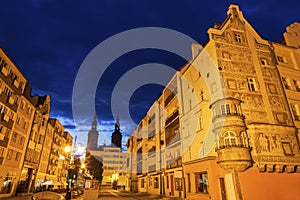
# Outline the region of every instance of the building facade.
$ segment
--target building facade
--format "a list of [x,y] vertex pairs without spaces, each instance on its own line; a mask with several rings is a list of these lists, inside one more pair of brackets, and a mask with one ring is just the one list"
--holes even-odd
[[127,142],[131,166],[133,185],[131,189],[169,196],[174,196],[190,199],[293,199],[298,195],[297,187],[300,183],[300,177],[299,170],[300,158],[298,134],[298,105],[300,100],[298,92],[299,68],[299,22],[289,26],[285,35],[285,44],[267,41],[261,38],[245,18],[237,5],[230,5],[227,17],[223,23],[217,24],[208,30],[209,40],[201,51],[201,45],[193,44],[192,49],[193,58],[176,73],[163,91],[161,96],[153,105]]
[[1,48],[0,51],[0,89],[0,109],[1,113],[0,124],[1,135],[0,150],[1,157],[0,174],[1,177],[0,182],[1,188],[0,197],[13,195],[12,194],[16,191],[18,182],[21,175],[22,168],[31,127],[32,121],[34,116],[35,110],[29,99],[24,96],[25,88],[28,81]]
[[5,53],[1,48],[0,50],[0,183],[1,187],[0,192],[0,198],[15,195],[16,192],[21,193],[32,192],[43,185],[47,180],[57,181],[61,187],[65,185],[67,170],[67,163],[70,162],[70,156],[63,151],[66,145],[72,146],[72,137],[69,133],[65,132],[62,124],[56,119],[49,120],[50,114],[50,96],[31,95],[31,87],[27,80],[18,68]]

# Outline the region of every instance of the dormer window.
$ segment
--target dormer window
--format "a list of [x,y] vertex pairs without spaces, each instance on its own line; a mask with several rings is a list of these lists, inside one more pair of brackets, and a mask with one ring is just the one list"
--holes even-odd
[[234,34],[235,36],[235,40],[237,43],[241,43],[242,41],[242,35],[240,33],[236,33]]

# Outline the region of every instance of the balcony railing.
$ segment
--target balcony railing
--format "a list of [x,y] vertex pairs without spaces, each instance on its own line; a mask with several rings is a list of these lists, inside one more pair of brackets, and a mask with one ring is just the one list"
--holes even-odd
[[168,137],[166,139],[166,145],[168,146],[173,144],[181,140],[181,136],[179,131],[177,130],[178,131],[174,131],[174,133]]
[[173,113],[172,114],[172,115],[167,118],[165,124],[166,126],[176,119],[179,115],[179,110],[177,110]]
[[156,170],[156,164],[152,164],[154,165],[150,165],[148,168],[148,171],[151,172],[157,171]]
[[224,113],[221,113],[217,115],[213,116],[212,121],[216,120],[215,119],[224,117],[229,116],[237,116],[243,118],[244,118],[244,115],[240,114],[242,113],[234,112],[228,112]]
[[167,106],[175,96],[175,95],[172,91],[167,97],[164,102],[165,106]]

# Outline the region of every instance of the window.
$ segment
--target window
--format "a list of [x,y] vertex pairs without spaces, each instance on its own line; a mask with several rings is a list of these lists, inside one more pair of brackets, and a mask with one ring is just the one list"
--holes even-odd
[[20,135],[18,142],[18,144],[22,145],[23,143],[24,138],[21,136]]
[[28,115],[29,114],[31,113],[31,108],[28,106],[26,111]]
[[169,189],[169,176],[166,176],[166,188]]
[[235,35],[235,40],[237,43],[241,43],[242,41],[242,35],[238,33],[233,34]]
[[24,129],[28,128],[27,127],[27,123],[28,122],[24,121],[23,126]]
[[268,63],[266,59],[261,59],[261,65],[266,66],[268,65]]
[[230,104],[225,104],[221,105],[221,113],[222,115],[226,115],[231,114],[231,108]]
[[154,177],[154,181],[153,186],[155,188],[159,188],[159,181],[158,177]]
[[10,160],[11,160],[13,152],[14,151],[10,149],[8,150],[7,159]]
[[0,157],[3,157],[4,155],[4,150],[6,150],[2,147],[0,147]]
[[7,129],[6,128],[5,137],[9,137],[10,133],[10,131],[11,130]]
[[8,88],[5,86],[4,88],[4,92],[3,93],[8,96],[11,96],[12,95],[12,91]]
[[19,161],[20,155],[20,153],[18,152],[16,152],[15,159],[15,161]]
[[199,116],[199,128],[200,130],[204,129],[204,125],[203,120],[202,112],[200,109]]
[[299,105],[295,104],[291,104],[292,113],[293,113],[295,120],[300,120],[300,112]]
[[289,78],[282,77],[282,79],[285,89],[287,89],[291,90],[292,88],[291,83]]
[[145,186],[145,180],[143,179],[141,179],[141,188],[144,188]]
[[225,146],[236,146],[237,144],[237,140],[236,135],[235,133],[231,131],[228,131],[224,133],[224,140]]
[[11,140],[12,142],[16,142],[17,136],[18,134],[15,132],[13,132]]
[[187,177],[187,190],[189,194],[191,191],[191,184],[190,175],[188,172]]
[[235,104],[236,113],[237,115],[241,115],[241,109],[239,105]]
[[277,58],[278,62],[287,63],[286,60],[286,58],[281,56],[277,56]]
[[16,122],[19,126],[20,124],[20,117],[18,116],[17,115]]
[[300,91],[300,81],[294,80],[293,80],[295,87],[297,91]]
[[25,108],[25,104],[23,100],[22,100],[20,104],[21,109],[24,109]]
[[250,91],[257,91],[257,87],[256,80],[255,78],[247,78],[247,83],[249,92]]
[[207,172],[203,172],[199,173],[195,173],[196,185],[196,192],[201,193],[208,193],[208,177]]

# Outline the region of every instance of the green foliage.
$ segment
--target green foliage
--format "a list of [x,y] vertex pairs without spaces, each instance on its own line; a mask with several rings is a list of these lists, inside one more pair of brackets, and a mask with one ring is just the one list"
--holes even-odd
[[102,179],[102,174],[103,172],[102,165],[103,167],[101,158],[96,157],[92,155],[88,155],[90,156],[86,157],[86,168],[95,179],[101,181]]

